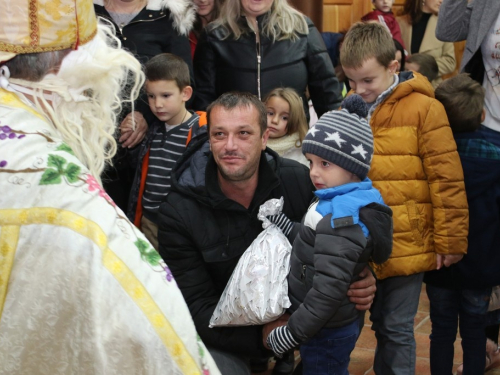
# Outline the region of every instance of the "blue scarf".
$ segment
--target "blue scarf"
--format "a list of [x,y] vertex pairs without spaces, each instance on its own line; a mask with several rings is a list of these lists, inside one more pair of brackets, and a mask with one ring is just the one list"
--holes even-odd
[[331,226],[335,229],[334,222],[335,219],[346,217],[353,217],[353,224],[359,224],[365,236],[368,237],[369,233],[368,229],[359,219],[359,210],[369,204],[374,203],[384,204],[382,197],[378,190],[372,186],[372,182],[369,178],[365,178],[362,182],[350,183],[335,187],[317,190],[314,194],[320,199],[315,210],[323,216],[332,214]]

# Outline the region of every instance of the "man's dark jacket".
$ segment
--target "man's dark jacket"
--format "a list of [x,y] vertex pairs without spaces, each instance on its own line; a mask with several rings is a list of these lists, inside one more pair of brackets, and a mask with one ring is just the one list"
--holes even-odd
[[262,343],[262,326],[215,328],[209,328],[209,321],[227,283],[240,257],[262,230],[262,224],[257,218],[259,206],[269,199],[284,197],[284,213],[293,221],[299,222],[312,201],[314,188],[310,181],[308,168],[294,161],[280,158],[276,153],[269,149],[262,153],[259,168],[259,176],[258,185],[253,199],[248,209],[225,196],[218,185],[216,164],[209,150],[208,144],[202,140],[188,150],[172,172],[172,191],[160,207],[159,218],[159,252],[172,272],[189,308],[199,334],[206,345],[249,357],[262,357],[266,352]]

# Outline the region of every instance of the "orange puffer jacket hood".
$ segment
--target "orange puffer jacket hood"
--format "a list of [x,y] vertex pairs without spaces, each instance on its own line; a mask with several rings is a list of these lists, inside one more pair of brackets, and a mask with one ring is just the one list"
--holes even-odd
[[463,172],[453,136],[443,106],[434,97],[432,86],[424,76],[411,72],[404,72],[399,74],[400,82],[389,95],[373,112],[370,122],[374,136],[374,155],[368,176],[382,195],[386,204],[393,210],[394,232],[392,255],[388,261],[380,265],[373,264],[372,266],[378,278],[382,279],[393,276],[409,275],[431,270],[436,268],[436,254],[465,254],[467,249],[468,221],[468,206],[465,192]]

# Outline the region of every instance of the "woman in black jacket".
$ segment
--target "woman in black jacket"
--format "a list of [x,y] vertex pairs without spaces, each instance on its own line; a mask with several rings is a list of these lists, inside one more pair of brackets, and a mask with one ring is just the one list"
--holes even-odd
[[250,92],[262,98],[273,89],[279,87],[292,87],[302,97],[306,114],[309,115],[305,93],[308,88],[316,113],[320,116],[324,113],[339,107],[341,99],[340,85],[320,34],[310,19],[291,7],[286,0],[264,0],[258,3],[250,0],[225,0],[219,19],[208,25],[198,42],[194,60],[195,79],[197,86],[194,108],[201,110],[222,94],[229,91],[241,91]]

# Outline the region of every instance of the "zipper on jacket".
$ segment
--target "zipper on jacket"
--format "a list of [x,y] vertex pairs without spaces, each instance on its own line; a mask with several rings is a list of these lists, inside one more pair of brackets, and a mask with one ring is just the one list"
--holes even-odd
[[[258,96],[259,100],[262,100],[261,95],[261,56],[260,45],[261,45],[260,41],[257,41],[257,33],[255,33],[256,35],[256,43],[257,63],[257,88]],[[259,28],[258,21],[256,19],[256,28],[260,33]]]
[[120,32],[122,35],[123,37],[123,31],[122,33],[123,28],[124,28],[129,25],[137,23],[146,22],[152,22],[159,19],[163,18],[166,16],[162,16],[154,19],[150,19],[133,21],[127,24],[122,27],[119,26],[121,25],[117,25],[118,29],[119,27]]
[[128,24],[121,26],[116,23],[111,16],[103,15],[98,15],[101,17],[105,18],[110,21],[115,25],[120,32],[120,33],[123,37],[123,29],[127,26],[131,24],[139,23],[144,22],[152,22],[159,19],[166,17],[166,15],[162,12],[159,17],[152,19],[142,19],[130,22]]

